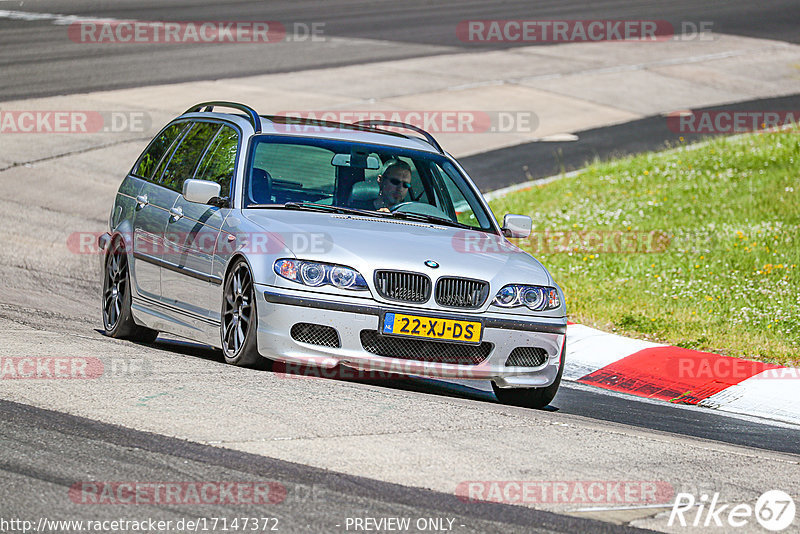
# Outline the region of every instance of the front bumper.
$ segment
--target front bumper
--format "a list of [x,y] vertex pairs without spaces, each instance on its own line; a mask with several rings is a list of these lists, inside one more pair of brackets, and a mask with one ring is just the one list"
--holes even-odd
[[[399,306],[386,306],[369,299],[342,296],[332,300],[330,296],[261,285],[257,285],[258,341],[259,352],[265,357],[299,365],[311,365],[327,368],[343,365],[364,371],[375,371],[427,377],[492,380],[500,387],[547,387],[555,380],[562,357],[561,351],[566,333],[566,318],[538,318],[528,321],[496,313],[460,314],[446,311],[434,312],[438,318],[480,320],[483,324],[483,341],[492,343],[493,347],[487,358],[477,365],[467,365],[403,359],[376,355],[365,350],[360,337],[362,330],[379,330],[380,320],[384,312],[413,313],[423,311]],[[332,327],[337,330],[342,345],[336,348],[295,341],[290,334],[293,325],[303,322]],[[541,347],[547,354],[544,364],[535,367],[507,367],[505,363],[513,349],[518,347]],[[424,310],[430,316],[432,310]]]

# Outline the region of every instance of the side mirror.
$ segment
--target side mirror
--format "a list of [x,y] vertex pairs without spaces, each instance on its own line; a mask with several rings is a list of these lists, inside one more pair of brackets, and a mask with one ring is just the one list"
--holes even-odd
[[501,229],[504,236],[512,238],[525,238],[530,236],[532,228],[532,220],[529,216],[513,214],[505,214],[503,221],[503,225]]
[[207,204],[214,198],[219,197],[221,190],[220,184],[210,181],[204,180],[188,179],[183,182],[182,193],[183,197],[190,202],[202,204]]

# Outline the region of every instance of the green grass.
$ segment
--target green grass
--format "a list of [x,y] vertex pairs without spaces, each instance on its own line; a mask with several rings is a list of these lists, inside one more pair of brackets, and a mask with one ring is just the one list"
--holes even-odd
[[507,195],[490,203],[498,217],[506,213],[529,214],[534,220],[534,235],[517,243],[541,260],[565,291],[570,319],[596,328],[674,345],[756,360],[796,365],[800,356],[800,135],[780,132],[714,139],[705,144],[594,164],[575,176]]

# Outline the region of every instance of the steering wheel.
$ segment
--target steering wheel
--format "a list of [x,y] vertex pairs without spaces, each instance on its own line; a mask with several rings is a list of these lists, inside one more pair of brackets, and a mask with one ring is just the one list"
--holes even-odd
[[418,202],[412,201],[405,201],[407,202],[402,202],[391,207],[388,209],[392,212],[399,211],[409,211],[407,210],[402,210],[403,207],[413,204],[419,204]]
[[414,213],[422,215],[427,215],[445,219],[452,220],[444,211],[437,207],[424,202],[412,201],[406,201],[393,206],[389,208],[391,212],[403,212]]

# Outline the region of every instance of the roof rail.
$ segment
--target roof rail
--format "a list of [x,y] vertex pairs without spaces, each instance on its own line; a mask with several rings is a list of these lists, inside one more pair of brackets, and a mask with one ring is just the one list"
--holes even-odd
[[199,112],[212,112],[215,107],[225,107],[239,110],[245,112],[248,116],[249,120],[253,126],[255,133],[261,133],[262,129],[261,121],[260,117],[256,111],[250,107],[246,105],[238,103],[222,101],[214,101],[210,102],[205,102],[197,104],[184,112],[184,113]]
[[377,126],[385,126],[408,129],[420,134],[424,136],[425,140],[435,148],[439,153],[444,154],[444,150],[442,148],[432,135],[426,131],[416,126],[401,122],[382,120],[363,120],[354,123],[355,125],[372,127]]

